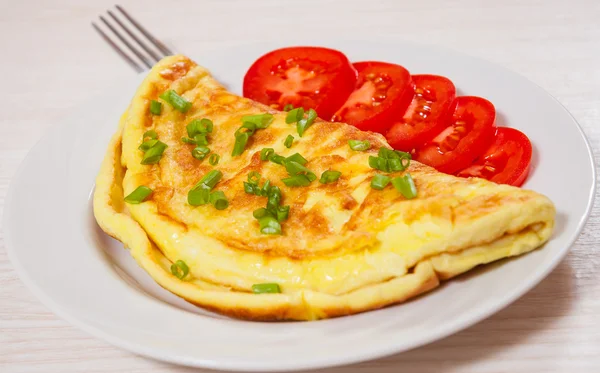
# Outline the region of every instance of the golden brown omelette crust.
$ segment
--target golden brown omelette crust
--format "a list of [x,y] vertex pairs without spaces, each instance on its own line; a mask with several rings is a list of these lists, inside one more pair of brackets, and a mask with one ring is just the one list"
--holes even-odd
[[[532,250],[547,240],[552,229],[554,206],[538,194],[509,187],[496,186],[501,193],[470,194],[494,184],[476,179],[462,179],[443,175],[431,168],[413,161],[409,169],[419,192],[418,199],[407,201],[392,187],[377,192],[367,186],[376,171],[368,167],[367,156],[376,155],[379,147],[389,147],[381,135],[362,131],[348,125],[317,120],[300,139],[296,134],[293,148],[287,151],[279,144],[289,131],[289,125],[281,125],[284,114],[259,103],[229,93],[193,62],[183,56],[172,56],[160,62],[139,91],[137,100],[123,116],[120,131],[113,139],[97,182],[94,205],[97,221],[106,232],[132,248],[132,254],[160,285],[197,305],[239,318],[258,320],[315,319],[347,315],[398,303],[436,287],[441,279],[450,278],[477,265]],[[294,261],[343,256],[347,253],[380,247],[382,243],[377,234],[398,221],[408,227],[418,226],[425,217],[439,225],[455,227],[476,226],[506,206],[534,206],[535,211],[523,211],[523,219],[515,209],[512,223],[486,234],[475,234],[464,241],[447,242],[444,247],[430,247],[422,253],[406,257],[409,273],[338,294],[308,290],[292,294],[256,295],[236,286],[215,284],[204,278],[195,278],[189,282],[176,279],[159,261],[169,259],[163,243],[156,241],[131,216],[123,202],[123,175],[129,172],[138,184],[152,187],[153,193],[148,203],[154,205],[160,220],[178,227],[182,232],[197,230],[234,250],[263,254],[265,267],[269,265],[269,259],[284,257]],[[191,119],[208,118],[215,122],[215,130],[209,137],[211,152],[222,155],[218,168],[225,175],[216,188],[225,193],[231,204],[227,210],[182,208],[181,200],[198,180],[215,167],[191,157],[192,146],[179,140],[187,135],[185,126]],[[283,190],[283,204],[291,206],[289,218],[283,225],[283,236],[262,236],[251,212],[265,205],[265,199],[245,194],[243,184],[251,170],[264,175]],[[323,185],[317,182],[302,188],[287,188],[279,181],[288,175],[283,166],[260,160],[259,153],[263,147],[274,147],[285,156],[298,152],[308,160],[307,167],[319,175],[327,169],[341,170],[342,176],[337,183]],[[243,156],[231,158],[235,130],[241,125],[241,116],[270,112],[277,118],[268,130],[259,130],[251,137]],[[135,150],[141,141],[141,131],[155,129],[159,139],[169,145],[160,163],[152,166],[139,166],[140,154]],[[174,88],[194,105],[184,115],[163,104],[164,112],[159,116],[150,115],[149,104],[163,92]],[[352,152],[348,146],[348,139],[368,140],[372,146],[367,152]],[[322,199],[327,199],[337,211],[348,216],[341,224],[334,223]],[[496,247],[485,258],[476,256],[507,236],[507,249]],[[235,232],[241,215],[251,225],[249,231]],[[200,215],[203,225],[199,227],[189,220],[189,209]],[[511,240],[516,236],[527,233],[527,244],[516,245]],[[527,214],[544,216],[543,223],[530,218]],[[362,194],[355,192],[366,185]],[[316,194],[320,201],[310,201]],[[485,228],[473,228],[476,233]]]

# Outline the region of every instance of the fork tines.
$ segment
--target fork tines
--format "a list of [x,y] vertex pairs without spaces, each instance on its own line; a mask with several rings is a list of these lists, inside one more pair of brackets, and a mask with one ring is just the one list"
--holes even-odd
[[[132,17],[120,6],[116,4],[116,8],[139,33],[137,36],[131,29],[131,25],[129,27],[110,10],[106,11],[113,23],[109,22],[103,15],[99,16],[99,19],[134,56],[129,55],[99,27],[96,23],[92,22],[92,26],[109,45],[133,68],[138,72],[142,72],[146,69],[135,60],[136,57],[145,66],[149,69],[163,57],[174,54],[173,52],[160,41],[151,34]],[[142,40],[145,37],[156,49],[150,48],[147,43]],[[144,52],[140,51],[136,46],[132,44],[132,41],[140,47]],[[120,28],[127,36],[120,32]]]

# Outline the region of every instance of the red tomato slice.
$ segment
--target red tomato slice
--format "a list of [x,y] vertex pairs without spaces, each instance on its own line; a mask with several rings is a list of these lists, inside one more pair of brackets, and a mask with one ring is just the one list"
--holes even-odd
[[399,65],[381,62],[360,62],[352,64],[358,73],[358,77],[355,90],[344,104],[333,116],[332,121],[344,122],[355,126],[359,129],[384,133],[388,130],[395,116],[405,111],[412,99],[413,87],[410,74],[406,69]]
[[394,149],[410,152],[431,140],[447,126],[451,106],[456,96],[456,90],[454,84],[445,77],[433,75],[413,75],[412,80],[415,86],[412,102],[404,114],[401,120],[395,122],[385,136],[390,144]]
[[492,103],[485,99],[473,96],[462,96],[455,99],[453,114],[448,126],[431,141],[416,151],[415,160],[431,166],[442,172],[453,173],[466,168],[479,156],[485,151],[492,141],[496,130],[495,123],[495,109]]
[[329,119],[334,113],[345,101],[353,90],[356,82],[356,72],[345,55],[338,51],[330,49],[317,47],[291,47],[276,50],[268,53],[259,58],[250,68],[244,77],[243,92],[244,96],[281,110],[288,104],[298,107],[302,107],[307,110],[311,108],[317,111],[320,118]]
[[497,129],[496,135],[494,141],[484,153],[484,154],[477,159],[473,165],[459,172],[457,175],[464,177],[480,177],[497,183],[508,184],[516,186],[521,186],[529,173],[532,150],[531,142],[526,135],[516,129],[502,127]]

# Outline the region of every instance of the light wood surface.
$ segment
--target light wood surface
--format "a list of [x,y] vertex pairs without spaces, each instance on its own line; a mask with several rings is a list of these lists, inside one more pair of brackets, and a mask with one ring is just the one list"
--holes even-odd
[[[180,51],[197,53],[212,46],[242,41],[283,40],[299,35],[371,39],[391,37],[445,46],[492,61],[523,74],[558,98],[581,124],[595,149],[600,147],[600,0],[520,0],[316,1],[234,0],[218,1],[146,0],[121,2],[126,8],[157,35]],[[390,372],[468,372],[481,373],[504,372],[519,373],[542,372],[600,372],[600,210],[596,207],[583,233],[564,262],[542,283],[511,306],[473,327],[433,344],[381,360],[323,371],[328,373],[351,372],[379,373]],[[86,98],[106,89],[116,80],[135,74],[90,28],[90,21],[113,3],[98,1],[3,1],[0,5],[0,69],[3,87],[0,102],[0,203],[2,207],[9,182],[24,156],[49,125],[58,121]],[[149,360],[118,349],[79,330],[49,312],[24,286],[13,269],[0,242],[0,373],[45,372],[73,373],[78,372],[201,372]]]

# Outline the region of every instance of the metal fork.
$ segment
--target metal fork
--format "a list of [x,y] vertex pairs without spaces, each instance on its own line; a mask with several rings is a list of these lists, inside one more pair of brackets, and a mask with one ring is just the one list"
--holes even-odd
[[[160,41],[151,34],[132,17],[119,5],[115,5],[116,9],[140,32],[156,49],[154,50],[147,45],[143,40],[128,28],[126,24],[121,20],[109,9],[107,13],[117,26],[117,27],[108,22],[104,16],[100,15],[99,18],[102,22],[116,37],[122,44],[126,46],[129,50],[146,68],[139,64],[136,60],[129,55],[99,27],[96,23],[92,22],[92,26],[120,57],[121,57],[138,73],[142,72],[146,69],[152,68],[153,64],[157,62],[162,58],[166,56],[173,55],[173,52]],[[129,40],[118,30],[119,26],[129,36]],[[131,43],[132,39],[146,54],[143,53]]]

